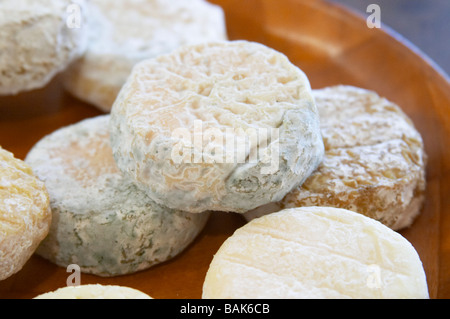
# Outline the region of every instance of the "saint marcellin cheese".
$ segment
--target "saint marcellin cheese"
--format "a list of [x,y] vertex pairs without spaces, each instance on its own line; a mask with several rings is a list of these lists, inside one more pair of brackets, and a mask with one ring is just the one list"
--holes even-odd
[[245,41],[225,41],[204,44],[184,46],[168,54],[143,61],[136,65],[112,107],[110,129],[113,153],[119,169],[135,181],[137,185],[159,204],[196,213],[208,210],[242,213],[272,201],[281,200],[292,188],[301,183],[317,168],[323,157],[324,148],[319,126],[319,119],[308,79],[304,73],[290,62],[286,56],[261,44]]
[[203,287],[203,299],[229,298],[238,299],[275,299],[279,298],[286,299],[294,298],[307,299],[343,299],[347,298],[370,299],[429,298],[426,277],[420,258],[412,245],[397,232],[373,219],[358,213],[338,208],[324,207],[303,207],[286,209],[254,219],[237,230],[223,244],[214,256],[206,275]]
[[136,63],[144,59],[155,57],[161,54],[167,53],[182,45],[227,39],[224,13],[220,7],[205,0],[114,0],[114,4],[109,0],[91,0],[88,12],[89,19],[88,23],[90,38],[86,53],[64,73],[64,86],[68,92],[106,112],[110,111],[112,105],[120,89]]
[[25,159],[38,177],[44,181],[50,195],[53,220],[49,234],[37,249],[37,254],[61,266],[66,267],[71,264],[77,264],[82,272],[95,274],[101,276],[112,276],[132,273],[144,269],[172,258],[185,249],[196,237],[203,228],[210,213],[193,214],[172,210],[154,203],[117,169],[110,146],[108,128],[109,114],[85,120],[67,127],[62,128],[45,137],[34,146]]
[[372,91],[350,86],[336,86],[313,91],[320,116],[322,134],[325,146],[325,157],[318,169],[301,185],[292,191],[281,201],[265,205],[245,214],[247,220],[286,208],[309,206],[330,206],[352,210],[375,219],[395,230],[410,226],[420,211],[424,202],[426,185],[425,170],[427,157],[425,153],[422,137],[406,114],[396,105]]

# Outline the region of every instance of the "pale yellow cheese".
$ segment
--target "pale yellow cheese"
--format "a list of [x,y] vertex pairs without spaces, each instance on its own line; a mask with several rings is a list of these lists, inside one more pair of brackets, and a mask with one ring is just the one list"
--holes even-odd
[[41,294],[32,299],[153,299],[148,295],[141,291],[133,288],[123,286],[113,285],[89,284],[84,285],[74,286],[69,286],[57,289],[57,290]]
[[368,298],[429,298],[425,273],[420,259],[415,249],[404,237],[381,223],[363,215],[343,209],[324,207],[304,207],[287,209],[254,219],[239,229],[223,243],[212,260],[203,285],[203,298]]
[[13,154],[5,150],[0,147],[0,280],[5,279],[21,270],[24,265],[35,251],[39,244],[49,232],[52,216],[50,210],[49,199],[49,195],[43,182],[38,179],[33,173],[31,167],[19,159],[15,158]]

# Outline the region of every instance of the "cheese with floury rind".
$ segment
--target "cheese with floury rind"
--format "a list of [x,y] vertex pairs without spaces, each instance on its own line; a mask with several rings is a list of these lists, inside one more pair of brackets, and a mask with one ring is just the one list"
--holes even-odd
[[375,219],[395,230],[410,226],[422,208],[425,195],[426,181],[425,176],[426,156],[421,136],[405,113],[396,105],[372,91],[350,86],[335,86],[313,91],[320,116],[322,134],[325,146],[325,157],[318,169],[301,185],[288,194],[282,201],[262,206],[243,215],[247,220],[286,208],[308,206],[329,206],[343,208],[355,211]]
[[110,0],[91,0],[89,10],[89,22],[90,38],[86,53],[64,73],[64,85],[66,90],[78,98],[93,105],[104,112],[109,112],[118,93],[135,64],[141,60],[167,53],[182,45],[211,41],[227,39],[225,17],[222,8],[205,0],[114,0],[114,6]]
[[344,299],[348,298],[363,299],[425,299],[429,298],[426,276],[419,256],[409,241],[395,231],[375,220],[358,213],[343,209],[327,207],[304,207],[287,209],[254,219],[240,228],[224,242],[215,255],[208,269],[203,286],[203,299],[260,299],[287,299],[291,298],[306,299]]
[[39,244],[49,232],[51,221],[51,215],[49,203],[49,195],[43,182],[38,179],[33,173],[31,167],[8,151],[0,147],[0,280],[3,280],[20,271],[35,251]]
[[198,214],[191,214],[166,208],[152,201],[118,170],[113,158],[110,146],[108,128],[109,114],[84,120],[78,123],[60,129],[45,137],[34,146],[26,157],[26,161],[33,169],[36,175],[44,181],[50,194],[53,222],[49,233],[37,250],[37,254],[64,268],[71,264],[77,264],[82,272],[107,277],[128,274],[145,269],[174,257],[181,252],[193,241],[203,228],[210,213]]
[[245,41],[228,41],[181,47],[170,54],[143,61],[136,65],[114,104],[111,113],[110,131],[114,156],[119,168],[154,200],[161,204],[195,213],[210,210],[242,213],[267,203],[280,200],[297,185],[302,183],[317,167],[323,158],[324,149],[319,124],[319,119],[308,79],[302,71],[291,63],[285,55],[261,44]]
[[85,0],[39,0],[1,0],[0,8],[0,95],[8,95],[41,88],[48,84],[54,76],[65,69],[72,62],[84,53],[87,43],[87,32],[85,12],[86,4]]
[[70,286],[59,288],[54,291],[41,294],[32,299],[153,299],[153,298],[141,291],[130,287],[115,285],[87,284],[83,285],[75,286]]

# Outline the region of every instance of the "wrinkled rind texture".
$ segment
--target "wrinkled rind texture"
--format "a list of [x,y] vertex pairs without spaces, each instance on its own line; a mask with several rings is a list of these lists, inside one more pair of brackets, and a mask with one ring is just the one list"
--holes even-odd
[[323,207],[304,207],[287,209],[254,219],[239,229],[227,239],[214,256],[205,278],[202,298],[207,299],[249,298],[254,299],[287,299],[291,298],[304,299],[345,299],[349,298],[362,299],[372,299],[429,298],[426,276],[420,258],[412,245],[398,233],[375,220],[354,212],[337,208]]
[[[263,45],[245,41],[229,41],[183,47],[169,54],[137,64],[112,107],[110,129],[113,153],[119,168],[136,182],[152,199],[161,204],[195,213],[207,210],[229,211],[241,213],[270,202],[280,200],[314,171],[322,160],[324,150],[319,124],[319,120],[308,79],[302,71],[290,63],[284,55]],[[248,145],[260,155],[240,163],[236,157],[230,160],[226,157],[234,150],[237,155],[239,147],[225,148],[223,158],[208,163],[209,148],[216,146],[224,146],[227,140],[239,139],[239,130],[248,131],[252,129],[256,132],[277,132]],[[176,162],[174,152],[180,143],[186,145],[189,161]],[[217,139],[210,140],[206,137],[208,131],[216,132]],[[188,137],[174,134],[179,129],[187,130]],[[243,159],[250,158],[251,151],[247,150]],[[266,162],[262,154],[271,154]],[[196,121],[201,123],[201,130],[196,128]],[[200,143],[195,142],[200,132]],[[226,131],[231,130],[231,139]]]
[[105,112],[109,112],[114,101],[120,89],[125,82],[135,64],[143,59],[152,58],[169,52],[182,45],[227,39],[224,13],[220,7],[203,0],[115,0],[113,7],[110,0],[92,0],[90,8],[90,38],[87,50],[83,57],[71,65],[64,75],[64,85],[67,91],[80,99],[93,105]]
[[336,86],[313,91],[320,116],[322,134],[326,150],[324,160],[317,170],[299,187],[294,190],[279,202],[263,206],[245,214],[247,220],[286,208],[308,206],[329,206],[349,209],[373,218],[395,230],[399,230],[411,225],[423,206],[426,185],[425,170],[427,158],[421,136],[407,116],[398,106],[373,92],[359,88],[348,86]]
[[[73,1],[69,0],[44,0],[40,1],[24,0],[19,1],[9,0],[0,1],[0,94],[9,95],[44,87],[55,75],[63,70],[73,61],[84,53],[87,43],[87,29],[84,24],[83,14],[86,4],[84,0]],[[78,5],[81,10],[80,28],[68,28],[72,18],[68,9],[70,5]]]
[[208,218],[208,213],[195,215],[162,207],[151,200],[117,169],[111,153],[108,129],[109,115],[85,120],[70,126],[62,128],[45,137],[34,146],[27,156],[26,161],[32,166],[34,171],[45,183],[50,194],[53,222],[49,234],[36,251],[39,255],[63,267],[73,263],[79,265],[82,272],[108,277],[136,272],[172,258],[186,248],[195,238],[203,228]]
[[111,285],[89,284],[63,287],[53,291],[41,294],[32,299],[152,299],[150,296],[140,291],[133,288],[123,286]]
[[0,280],[5,279],[18,272],[26,263],[35,251],[39,244],[49,232],[51,221],[51,215],[49,203],[49,196],[44,184],[33,173],[31,168],[21,160],[14,157],[13,154],[5,150],[0,147]]

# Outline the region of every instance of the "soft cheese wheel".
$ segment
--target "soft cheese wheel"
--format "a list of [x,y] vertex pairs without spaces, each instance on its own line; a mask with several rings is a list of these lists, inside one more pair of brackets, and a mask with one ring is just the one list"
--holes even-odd
[[245,41],[226,41],[181,47],[170,54],[143,61],[136,65],[114,104],[111,113],[110,131],[114,156],[119,168],[134,180],[152,199],[161,204],[195,213],[207,210],[226,211],[241,213],[270,202],[280,200],[314,171],[322,160],[324,150],[319,124],[319,119],[308,79],[302,71],[291,63],[285,55],[261,44]]
[[44,184],[33,173],[31,168],[20,159],[15,158],[13,154],[5,150],[0,147],[0,281],[20,271],[24,265],[29,259],[35,251],[37,247],[47,234],[49,230],[51,221],[51,213],[49,207],[49,196]]
[[412,245],[398,233],[377,221],[358,213],[338,208],[322,207],[304,207],[287,209],[255,219],[240,228],[224,242],[212,260],[203,285],[203,298],[257,298],[342,299],[349,298],[364,299],[429,298],[425,273],[420,258]]
[[324,159],[318,169],[301,185],[287,195],[282,201],[264,206],[245,214],[247,220],[285,208],[307,206],[330,206],[353,210],[375,219],[396,230],[410,226],[422,208],[426,184],[425,176],[426,156],[422,139],[412,122],[398,106],[372,91],[350,86],[335,86],[313,91],[321,121],[321,129],[326,151]]
[[169,52],[182,45],[215,40],[223,40],[227,39],[224,13],[220,7],[203,0],[114,0],[114,6],[110,0],[90,0],[90,38],[87,51],[83,57],[75,63],[65,72],[64,83],[67,91],[82,100],[90,103],[105,112],[109,112],[118,93],[136,63],[144,59],[153,57]]
[[35,172],[45,183],[50,195],[50,202],[53,215],[53,221],[49,234],[36,251],[39,255],[65,268],[70,264],[77,264],[83,272],[106,277],[132,273],[170,259],[185,249],[196,237],[203,228],[208,218],[208,213],[194,215],[180,211],[171,210],[155,203],[135,187],[134,183],[120,173],[114,162],[110,146],[108,128],[109,114],[84,120],[78,123],[60,129],[45,137],[32,148],[26,159]]
[[58,73],[64,69],[84,52],[87,44],[87,29],[84,24],[84,10],[86,5],[84,0],[19,0],[1,0],[0,8],[0,94],[7,95],[44,87]]
[[152,299],[150,296],[136,289],[128,287],[115,285],[87,284],[84,285],[63,287],[56,290],[38,295],[34,299]]

